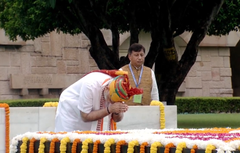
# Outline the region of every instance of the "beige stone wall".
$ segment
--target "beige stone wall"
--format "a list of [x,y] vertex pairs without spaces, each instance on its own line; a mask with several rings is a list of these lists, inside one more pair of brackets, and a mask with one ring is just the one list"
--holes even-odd
[[201,47],[195,63],[188,74],[185,80],[185,92],[180,93],[178,94],[182,96],[199,97],[232,97],[233,92],[232,88],[231,77],[232,75],[230,65],[230,55],[229,48],[222,48],[216,47],[212,48],[206,47]]
[[[26,41],[28,42],[19,41],[15,44],[5,39],[4,44],[0,44],[0,69],[1,73],[0,78],[0,100],[7,99],[32,98],[54,98],[58,97],[62,90],[80,78],[86,73],[90,71],[98,68],[95,62],[91,57],[88,50],[90,45],[89,41],[85,35],[81,34],[82,35],[73,36],[62,34],[56,34],[54,32],[32,41]],[[3,34],[0,34],[0,38],[5,37]],[[39,83],[44,84],[38,87]]]
[[[58,34],[54,32],[32,41],[23,42],[20,38],[18,41],[14,42],[9,41],[2,30],[0,30],[0,53],[0,100],[7,99],[32,98],[58,98],[62,90],[80,78],[86,73],[92,70],[98,69],[97,65],[90,55],[89,52],[90,43],[87,37],[83,34],[74,36],[63,34]],[[181,86],[179,90],[178,96],[186,96],[190,97],[203,96],[213,96],[228,97],[233,95],[231,77],[232,75],[230,63],[230,47],[234,47],[239,39],[239,34],[230,33],[229,37],[206,37],[200,45],[199,52],[196,63],[195,63]],[[180,57],[183,52],[190,37],[190,34],[184,34],[175,39],[177,49]],[[120,36],[120,56],[126,56],[127,51],[129,44],[129,34],[126,33]],[[150,35],[146,33],[140,33],[140,41],[146,48],[148,50],[150,42]],[[111,47],[111,33],[108,31],[103,31],[107,44]]]
[[[200,44],[199,48],[199,52],[195,63],[189,72],[187,76],[184,81],[185,85],[185,91],[183,88],[183,92],[178,93],[179,96],[196,97],[233,97],[232,78],[232,69],[230,64],[231,62],[230,54],[231,48],[235,48],[240,39],[240,32],[230,32],[229,35],[220,37],[216,36],[206,36]],[[190,33],[185,33],[178,38],[176,40],[179,51],[180,57],[186,46],[186,44],[189,40],[191,35]]]

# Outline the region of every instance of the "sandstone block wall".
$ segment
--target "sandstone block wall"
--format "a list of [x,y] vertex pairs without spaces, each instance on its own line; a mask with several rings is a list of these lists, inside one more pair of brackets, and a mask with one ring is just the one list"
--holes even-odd
[[[89,53],[90,42],[84,34],[73,36],[66,34],[52,32],[40,38],[38,38],[33,41],[24,42],[19,39],[17,42],[12,42],[7,40],[1,29],[0,32],[0,73],[0,100],[9,99],[34,98],[58,98],[62,90],[82,77],[86,73],[92,70],[98,69],[97,65]],[[196,62],[193,66],[179,89],[178,96],[186,96],[190,97],[203,96],[207,97],[211,96],[230,97],[233,95],[232,82],[232,71],[230,63],[230,47],[235,45],[238,41],[236,39],[237,35],[230,34],[229,37],[206,37],[200,45]],[[129,44],[129,34],[124,34],[120,36],[120,56],[126,56]],[[175,39],[177,49],[180,57],[185,48],[189,37],[189,33]],[[141,33],[139,38],[141,38],[139,42],[145,46],[146,50],[148,50],[150,42],[150,35],[145,33]],[[103,31],[107,44],[111,47],[111,33],[108,31]]]
[[212,48],[206,47],[201,47],[195,63],[188,74],[185,80],[186,85],[185,90],[186,91],[180,94],[178,94],[182,96],[205,97],[232,97],[233,92],[232,87],[232,83],[231,78],[232,74],[230,64],[230,49],[226,47],[224,48],[220,48],[216,47]]
[[0,80],[0,100],[7,99],[32,98],[58,98],[62,90],[82,77],[85,73],[98,68],[95,62],[91,57],[88,50],[90,45],[89,41],[85,35],[81,34],[76,36],[72,36],[63,34],[57,34],[53,32],[45,36],[32,41],[13,43],[0,44],[0,73],[1,71]]

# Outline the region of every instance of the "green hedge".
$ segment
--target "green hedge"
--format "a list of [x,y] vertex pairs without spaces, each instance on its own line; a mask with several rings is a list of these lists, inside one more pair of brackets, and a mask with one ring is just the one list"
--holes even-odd
[[[187,113],[193,114],[194,113],[222,113],[220,112],[229,113],[239,113],[240,111],[240,97],[177,97],[175,103],[176,106],[177,104],[177,112],[178,114]],[[7,100],[1,100],[0,103],[5,103],[9,104],[10,107],[41,107],[43,106],[45,102],[58,102],[58,101],[57,97],[53,99],[27,99]]]
[[183,113],[222,113],[220,112],[229,113],[239,113],[240,111],[240,97],[177,97],[176,100],[175,104],[177,105],[177,110],[178,114]]
[[43,106],[45,102],[58,102],[58,99],[54,98],[56,99],[25,99],[9,100],[1,100],[0,103],[6,103],[11,107],[41,107]]

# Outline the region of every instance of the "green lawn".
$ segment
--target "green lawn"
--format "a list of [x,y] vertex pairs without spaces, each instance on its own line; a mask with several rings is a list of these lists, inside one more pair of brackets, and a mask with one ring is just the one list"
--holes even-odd
[[236,128],[240,128],[240,113],[221,113],[219,114],[178,114],[177,116],[178,128],[206,128],[221,127],[225,128],[227,127]]

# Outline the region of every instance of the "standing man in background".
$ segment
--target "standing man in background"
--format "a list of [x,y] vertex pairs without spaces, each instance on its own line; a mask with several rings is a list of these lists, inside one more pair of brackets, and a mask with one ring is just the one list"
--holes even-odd
[[151,101],[155,100],[159,101],[159,94],[155,77],[154,71],[148,67],[144,66],[145,56],[145,48],[141,44],[135,43],[133,44],[132,44],[128,50],[128,57],[130,61],[130,63],[120,68],[120,70],[127,71],[129,75],[129,81],[131,86],[136,88],[143,89],[143,94],[138,95],[134,95],[132,99],[125,101],[128,105],[150,105]]

